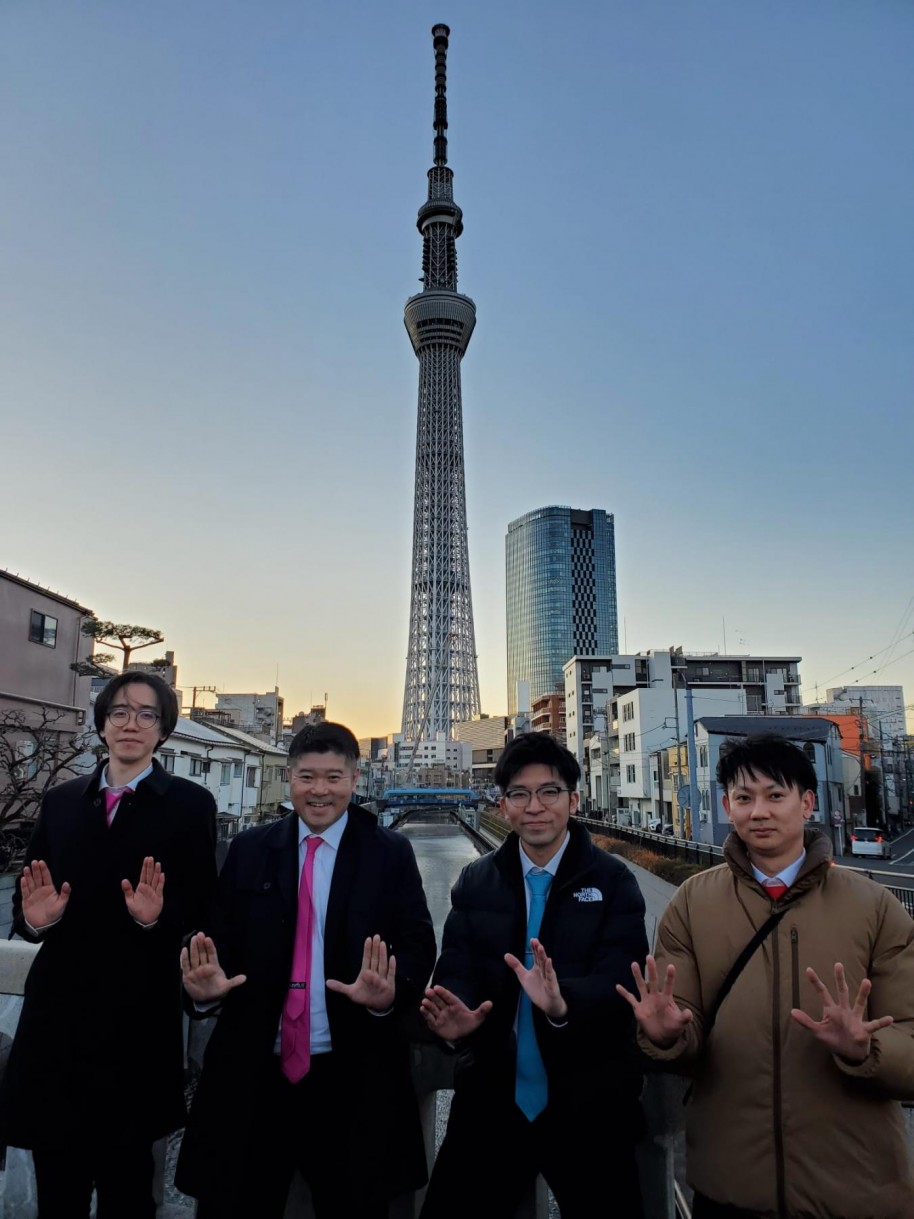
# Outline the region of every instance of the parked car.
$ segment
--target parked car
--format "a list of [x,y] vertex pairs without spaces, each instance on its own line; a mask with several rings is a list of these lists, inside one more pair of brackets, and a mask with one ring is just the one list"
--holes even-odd
[[650,819],[647,826],[648,830],[653,833],[661,833],[662,823],[661,819],[657,818],[655,819]]
[[876,827],[854,826],[851,833],[851,856],[862,856],[888,859],[892,858],[890,842],[882,830]]
[[670,836],[674,836],[674,826],[672,822],[664,823],[661,830],[662,834]]

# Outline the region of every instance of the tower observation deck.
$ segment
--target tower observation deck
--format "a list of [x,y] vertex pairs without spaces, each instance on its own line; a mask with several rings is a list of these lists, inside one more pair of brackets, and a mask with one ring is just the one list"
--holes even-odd
[[475,326],[476,306],[470,298],[457,292],[456,240],[462,232],[462,211],[453,200],[453,172],[447,165],[446,57],[450,30],[439,23],[432,31],[435,56],[434,165],[428,172],[428,198],[418,211],[417,225],[423,241],[423,290],[405,303],[404,322],[419,363],[419,372],[410,619],[402,730],[408,741],[434,737],[441,731],[451,740],[455,722],[472,718],[480,708],[468,551],[461,390],[461,362]]

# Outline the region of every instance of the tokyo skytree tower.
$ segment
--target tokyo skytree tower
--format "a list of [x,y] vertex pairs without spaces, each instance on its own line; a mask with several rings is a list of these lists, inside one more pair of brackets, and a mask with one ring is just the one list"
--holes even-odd
[[440,24],[432,28],[435,57],[434,166],[428,172],[428,199],[419,210],[417,224],[423,239],[423,290],[406,302],[404,322],[419,362],[419,377],[410,619],[402,730],[407,740],[434,738],[439,731],[451,740],[454,723],[478,715],[480,704],[468,554],[461,392],[461,361],[475,326],[475,302],[457,291],[456,239],[462,232],[462,210],[453,202],[453,172],[447,165],[446,57],[450,28]]

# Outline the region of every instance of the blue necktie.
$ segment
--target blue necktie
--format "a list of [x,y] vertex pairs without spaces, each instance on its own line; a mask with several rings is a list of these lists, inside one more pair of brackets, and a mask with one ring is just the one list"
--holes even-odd
[[[515,1099],[518,1106],[529,1120],[533,1121],[545,1108],[548,1098],[548,1081],[536,1038],[533,1020],[533,1009],[529,997],[522,991],[519,1004],[517,1024],[517,1054]],[[533,964],[533,955],[529,940],[538,936],[552,878],[550,873],[540,870],[532,870],[527,873],[526,882],[531,892],[526,934],[525,966],[529,969]]]

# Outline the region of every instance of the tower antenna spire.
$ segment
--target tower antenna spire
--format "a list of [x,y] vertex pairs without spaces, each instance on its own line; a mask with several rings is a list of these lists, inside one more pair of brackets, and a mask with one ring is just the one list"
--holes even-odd
[[431,29],[435,54],[435,88],[434,121],[435,134],[434,147],[434,165],[443,166],[447,164],[447,140],[446,133],[448,125],[447,116],[446,81],[446,60],[450,31],[448,25],[437,24]]

